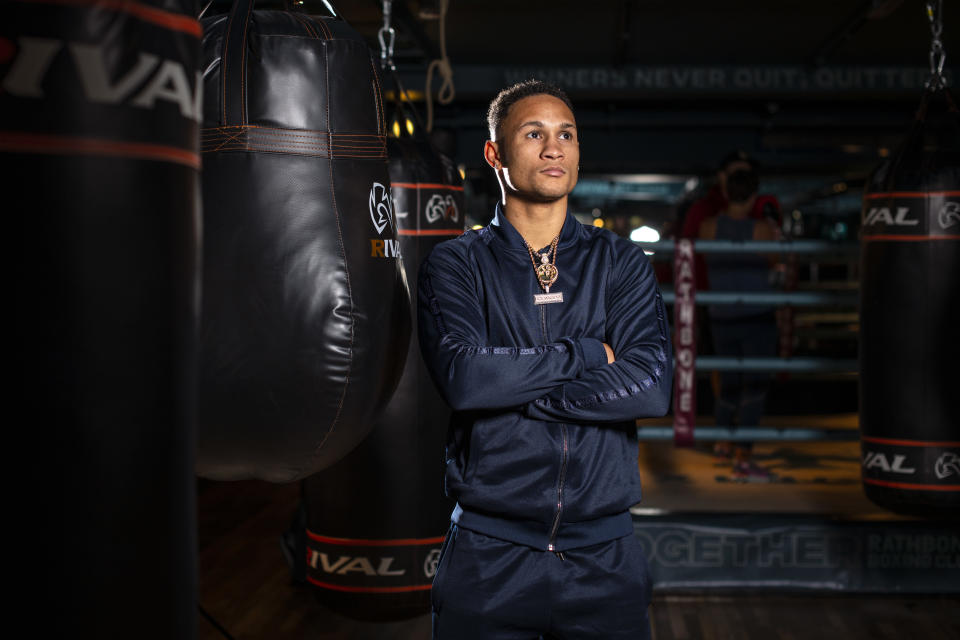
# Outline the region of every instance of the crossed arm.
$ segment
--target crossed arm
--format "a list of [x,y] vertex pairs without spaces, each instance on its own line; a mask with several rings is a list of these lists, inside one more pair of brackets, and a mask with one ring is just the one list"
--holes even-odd
[[642,251],[637,250],[618,262],[613,286],[607,297],[606,334],[602,340],[591,337],[562,338],[553,343],[520,348],[488,345],[483,309],[475,293],[475,284],[464,279],[474,271],[459,263],[467,258],[452,251],[435,251],[420,271],[419,326],[421,347],[426,363],[443,397],[454,410],[519,408],[530,418],[561,422],[611,422],[665,414],[669,401],[671,370],[669,334],[663,305],[652,270]]

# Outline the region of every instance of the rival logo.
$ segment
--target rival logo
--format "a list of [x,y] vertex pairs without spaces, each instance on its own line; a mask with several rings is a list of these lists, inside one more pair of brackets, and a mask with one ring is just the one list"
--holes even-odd
[[430,550],[424,562],[423,570],[426,577],[433,578],[437,571],[441,553],[440,548],[435,548]]
[[308,564],[311,568],[320,570],[326,573],[342,575],[346,575],[351,572],[363,573],[368,576],[400,576],[406,573],[405,569],[390,570],[394,560],[393,556],[380,558],[376,568],[370,559],[362,556],[355,557],[347,556],[339,556],[334,562],[326,553],[310,550],[308,556]]
[[907,468],[903,466],[906,459],[906,455],[894,455],[892,463],[887,459],[885,454],[881,452],[871,452],[869,451],[864,453],[863,460],[863,469],[866,470],[877,468],[886,473],[894,473],[911,475],[915,473],[916,469],[911,467]]
[[883,223],[890,226],[914,226],[919,224],[919,220],[906,217],[910,210],[909,207],[898,207],[895,214],[891,214],[890,209],[885,207],[874,207],[866,214],[863,225],[870,226],[879,223]]
[[935,461],[934,471],[937,478],[942,480],[953,475],[960,476],[960,456],[950,452],[945,452]]
[[202,74],[196,71],[192,90],[186,69],[179,62],[143,52],[139,53],[136,63],[118,78],[111,79],[106,65],[104,48],[98,45],[69,42],[51,38],[19,37],[18,42],[18,53],[2,82],[3,89],[10,94],[22,98],[44,98],[43,81],[54,60],[66,46],[77,72],[86,98],[93,103],[113,105],[124,103],[140,108],[151,109],[157,100],[169,101],[178,106],[183,117],[201,122]]
[[389,258],[400,258],[401,254],[399,240],[391,239],[370,238],[371,248],[371,252],[370,257]]
[[951,201],[952,202],[946,202],[941,208],[938,215],[938,221],[941,228],[945,230],[957,224],[960,224],[960,203]]
[[375,181],[370,189],[368,206],[373,225],[379,236],[390,222],[392,214],[392,198],[389,189]]
[[455,222],[459,222],[459,213],[454,199],[452,195],[433,194],[427,203],[425,209],[425,215],[427,222],[431,224],[441,219],[447,219]]

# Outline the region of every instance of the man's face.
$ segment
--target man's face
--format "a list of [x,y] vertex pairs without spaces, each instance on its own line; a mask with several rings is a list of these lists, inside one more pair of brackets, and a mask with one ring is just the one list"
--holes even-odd
[[495,143],[488,143],[485,152],[488,162],[495,167],[498,162],[501,166],[506,195],[534,202],[553,202],[567,196],[574,188],[578,179],[579,147],[574,116],[568,107],[558,98],[543,93],[521,99],[512,106],[501,124],[499,138]]
[[718,173],[718,181],[724,198],[729,199],[726,183],[727,177],[737,171],[742,170],[750,170],[754,167],[749,162],[740,160],[731,162]]

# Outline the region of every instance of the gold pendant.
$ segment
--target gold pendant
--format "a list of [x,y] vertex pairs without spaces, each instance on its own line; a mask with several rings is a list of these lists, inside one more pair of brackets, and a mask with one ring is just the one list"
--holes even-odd
[[558,270],[554,265],[547,263],[536,266],[536,275],[540,284],[544,287],[545,291],[549,292],[549,287],[555,283],[558,277]]

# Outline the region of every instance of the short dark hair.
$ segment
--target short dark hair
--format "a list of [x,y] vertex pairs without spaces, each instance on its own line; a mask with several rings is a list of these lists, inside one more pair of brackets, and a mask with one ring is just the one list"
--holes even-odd
[[558,98],[573,112],[573,105],[565,92],[554,84],[534,79],[528,79],[508,87],[499,92],[490,104],[487,113],[487,123],[490,134],[490,139],[496,141],[502,121],[507,117],[510,107],[521,99],[536,95],[545,94]]
[[750,165],[753,170],[759,170],[760,166],[756,159],[743,150],[736,150],[730,152],[723,157],[718,167],[718,171],[725,171],[729,165],[739,162],[744,162]]

